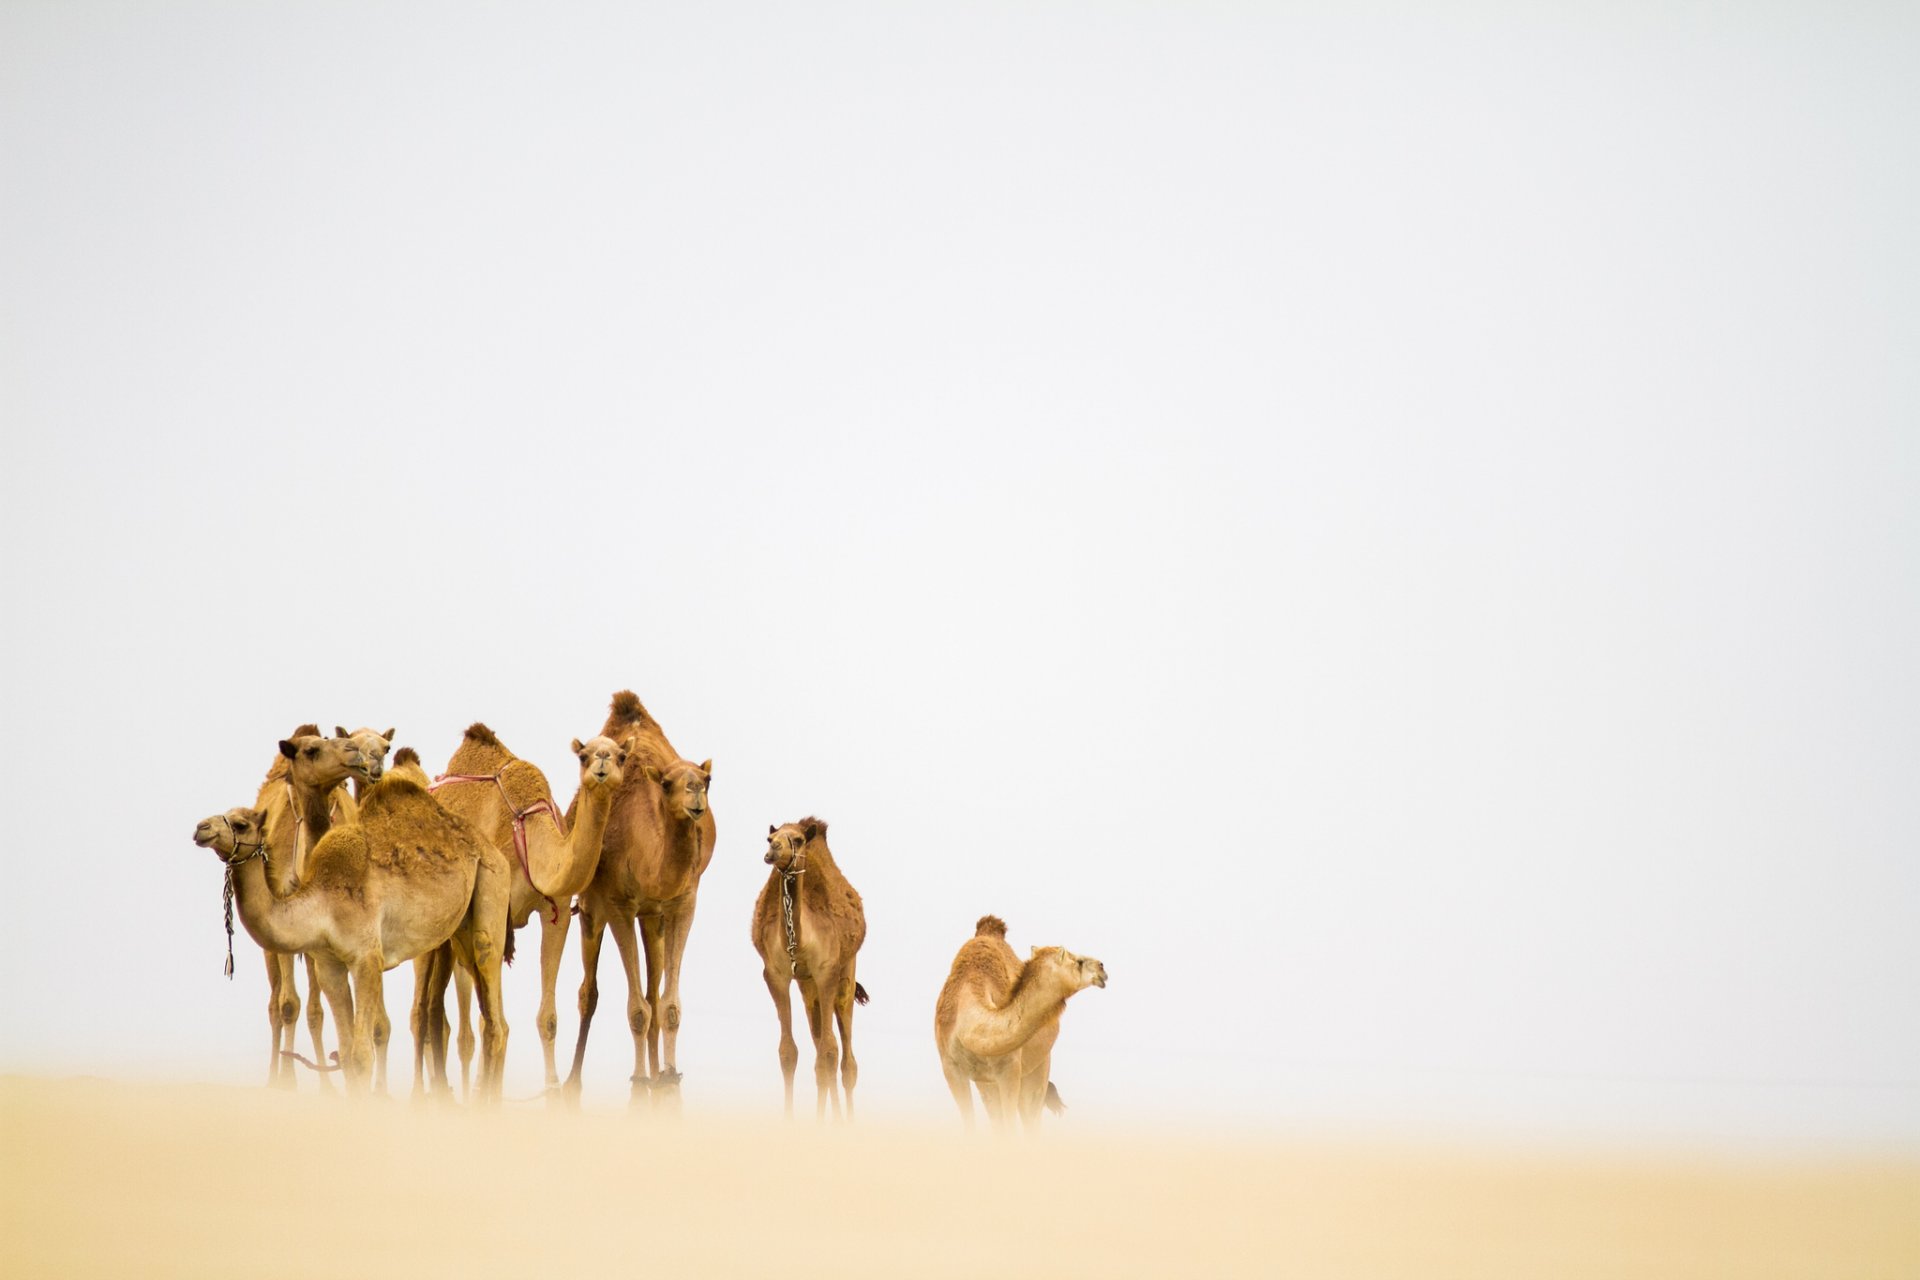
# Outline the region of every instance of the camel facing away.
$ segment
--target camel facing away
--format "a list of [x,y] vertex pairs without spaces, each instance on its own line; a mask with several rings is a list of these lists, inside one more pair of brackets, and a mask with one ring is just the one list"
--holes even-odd
[[[557,1087],[555,987],[571,918],[573,897],[587,887],[598,865],[604,828],[630,752],[626,747],[604,736],[570,743],[580,768],[579,791],[572,822],[564,823],[545,776],[537,766],[514,755],[484,723],[476,722],[466,730],[461,743],[433,788],[437,801],[487,835],[510,864],[513,883],[508,915],[509,929],[518,929],[537,912],[540,920],[542,993],[538,1019],[548,1088]],[[436,1085],[445,1088],[445,1014],[442,1000],[444,961],[437,961],[424,990],[417,979],[415,1023],[425,1023],[436,1061]],[[416,1084],[419,1088],[420,1054],[416,1047]]]
[[853,1090],[859,1074],[851,1038],[853,1005],[867,1000],[855,976],[856,957],[867,933],[862,900],[838,867],[828,847],[826,822],[811,817],[779,827],[769,826],[767,861],[773,868],[754,906],[751,939],[763,962],[763,974],[780,1022],[779,1058],[784,1078],[786,1115],[793,1114],[793,1084],[799,1053],[792,1032],[790,985],[797,980],[815,1048],[816,1118],[825,1119],[830,1099],[835,1117],[840,1117],[843,1090],[846,1118],[853,1118]]
[[1023,965],[1005,940],[1006,924],[995,916],[983,916],[976,924],[976,934],[960,947],[936,1004],[935,1032],[943,1073],[966,1125],[973,1126],[972,1087],[976,1087],[996,1129],[1010,1132],[1016,1110],[1027,1129],[1037,1129],[1041,1108],[1054,1097],[1049,1082],[1050,1058],[1066,999],[1090,986],[1106,987],[1107,975],[1103,963],[1054,946],[1034,948]]
[[[678,979],[702,876],[712,857],[717,829],[708,805],[712,760],[696,765],[680,757],[634,692],[615,693],[601,736],[627,744],[639,768],[629,767],[613,798],[596,873],[579,898],[582,934],[583,979],[579,994],[579,1025],[567,1089],[577,1095],[589,1029],[598,998],[597,968],[604,931],[612,929],[628,983],[628,1024],[634,1042],[633,1100],[649,1089],[656,1101],[671,1105],[678,1101],[677,1035],[683,1018]],[[646,987],[641,991],[639,947],[645,948]],[[582,801],[576,795],[569,822]]]
[[[263,855],[271,888],[276,897],[285,897],[297,882],[312,847],[340,817],[351,820],[354,806],[345,784],[371,768],[363,744],[342,734],[330,739],[321,737],[317,725],[307,723],[279,742],[277,752],[256,797],[255,807],[266,815]],[[269,1018],[273,1042],[268,1085],[291,1088],[294,1084],[293,1049],[302,1004],[295,981],[294,955],[264,948],[269,986]],[[322,1005],[312,963],[308,963],[307,1023],[317,1061],[324,1061]]]
[[[431,951],[452,937],[459,961],[473,968],[485,1020],[480,1096],[497,1099],[507,1031],[500,1005],[500,963],[511,882],[504,860],[485,837],[433,800],[415,754],[403,748],[383,778],[367,790],[356,822],[331,829],[313,848],[307,873],[284,898],[276,898],[267,884],[262,842],[233,839],[233,852],[220,855],[231,875],[241,918],[254,941],[271,950],[311,953],[343,1042],[342,1062],[351,1089],[365,1089],[371,1072],[377,1028],[385,1025],[383,974],[386,969]],[[219,845],[225,815],[202,822],[194,834],[197,845]]]

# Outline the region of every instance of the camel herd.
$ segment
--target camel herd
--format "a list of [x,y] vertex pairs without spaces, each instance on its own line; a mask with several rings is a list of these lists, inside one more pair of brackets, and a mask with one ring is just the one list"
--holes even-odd
[[[441,774],[430,778],[410,747],[389,754],[395,731],[300,728],[282,742],[251,808],[234,808],[199,823],[194,838],[224,863],[229,936],[234,912],[264,954],[269,985],[270,1083],[291,1086],[295,1062],[344,1074],[350,1091],[385,1090],[390,1027],[382,986],[386,971],[411,960],[415,992],[410,1014],[416,1095],[449,1096],[447,987],[455,986],[463,1092],[484,1103],[500,1098],[508,1030],[501,997],[501,965],[513,958],[516,929],[539,919],[541,999],[537,1018],[548,1090],[577,1097],[587,1038],[598,1002],[597,966],[604,935],[611,931],[626,976],[633,1096],[678,1101],[679,971],[717,831],[708,798],[713,764],[683,759],[635,694],[616,693],[600,735],[571,743],[580,771],[574,800],[562,812],[541,769],[513,754],[484,723],[470,726]],[[824,821],[811,817],[768,828],[768,878],[752,909],[752,937],[779,1020],[786,1111],[791,1116],[798,1049],[792,1030],[791,988],[797,983],[815,1050],[816,1116],[851,1116],[858,1069],[852,1046],[852,1008],[868,998],[855,973],[866,925],[862,900],[833,859]],[[1042,1108],[1060,1106],[1048,1070],[1066,999],[1107,979],[1101,962],[1047,946],[1021,961],[1005,940],[1006,924],[986,915],[958,952],[936,1002],[935,1031],[942,1072],[969,1127],[975,1088],[996,1128],[1037,1125]],[[581,918],[579,1027],[567,1079],[557,1074],[555,989],[573,915]],[[294,1048],[302,1006],[295,979],[296,958],[307,971],[310,1060]],[[324,1051],[323,995],[340,1043],[336,1069]],[[479,1009],[479,1077],[474,1083],[473,996]]]

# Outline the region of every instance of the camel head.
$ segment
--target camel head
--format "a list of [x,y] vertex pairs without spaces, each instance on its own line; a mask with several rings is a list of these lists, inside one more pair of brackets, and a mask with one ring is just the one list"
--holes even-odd
[[373,776],[360,747],[353,737],[322,738],[316,735],[302,735],[279,742],[280,753],[289,760],[289,777],[296,784],[325,792],[353,775],[370,781]]
[[623,767],[629,759],[629,747],[603,735],[596,736],[584,743],[577,738],[572,740],[571,749],[581,763],[581,787],[618,787],[623,781]]
[[661,789],[667,812],[681,820],[697,821],[707,810],[712,764],[710,759],[696,766],[684,760],[677,760],[662,771],[651,764],[644,765],[645,777]]
[[764,861],[774,866],[779,872],[788,874],[806,871],[805,846],[820,833],[820,825],[816,820],[803,823],[791,823],[776,827],[770,825],[768,838],[769,848]]
[[385,762],[395,734],[395,728],[390,728],[383,732],[364,727],[350,732],[342,727],[336,726],[336,738],[350,738],[359,749],[366,764],[366,782],[378,781],[384,770]]
[[1107,982],[1107,974],[1102,962],[1096,959],[1077,955],[1057,946],[1031,948],[1028,970],[1044,974],[1053,981],[1064,986],[1069,994],[1094,986],[1104,988]]
[[245,808],[235,808],[203,820],[197,825],[194,840],[199,847],[212,848],[225,862],[238,849],[244,846],[258,847],[266,838],[266,816],[264,812]]

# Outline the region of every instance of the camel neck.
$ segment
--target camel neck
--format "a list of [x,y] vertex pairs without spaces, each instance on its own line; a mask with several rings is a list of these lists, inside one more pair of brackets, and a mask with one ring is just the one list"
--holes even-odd
[[265,858],[251,858],[232,868],[235,902],[241,919],[249,936],[264,949],[290,953],[304,950],[303,940],[297,940],[289,935],[287,927],[291,922],[286,918],[288,899],[276,897],[268,883]]
[[995,1057],[1011,1053],[1029,1040],[1037,1030],[1060,1016],[1070,992],[1054,982],[1038,980],[1023,984],[1004,1007],[984,1014],[965,1040],[967,1049],[984,1056]]

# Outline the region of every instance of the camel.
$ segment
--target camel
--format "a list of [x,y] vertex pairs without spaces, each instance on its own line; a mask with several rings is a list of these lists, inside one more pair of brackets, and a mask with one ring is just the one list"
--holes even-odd
[[[613,797],[596,874],[579,897],[584,974],[578,1002],[580,1020],[567,1089],[577,1096],[589,1028],[598,997],[597,968],[604,931],[611,927],[628,983],[627,1015],[635,1054],[631,1096],[636,1103],[646,1089],[662,1105],[677,1105],[681,1076],[677,1069],[677,1036],[682,1020],[679,973],[696,903],[699,882],[712,857],[717,831],[708,804],[712,760],[695,765],[680,757],[634,692],[615,693],[602,736],[627,743],[642,768],[629,771]],[[646,990],[641,992],[635,920],[646,959]]]
[[[793,1083],[799,1053],[792,1032],[790,985],[797,979],[815,1048],[816,1119],[825,1119],[830,1097],[834,1114],[838,1119],[844,1090],[846,1118],[852,1120],[854,1087],[859,1074],[851,1039],[852,1006],[868,999],[855,977],[855,963],[867,930],[861,898],[840,871],[828,847],[826,822],[811,817],[779,827],[769,826],[767,862],[774,867],[753,908],[752,941],[763,962],[763,975],[780,1021],[779,1058],[784,1078],[786,1115],[793,1115]],[[839,1043],[835,1040],[834,1021],[838,1021]],[[841,1088],[836,1090],[836,1066]]]
[[1029,1132],[1037,1128],[1042,1107],[1058,1100],[1047,1074],[1066,999],[1089,986],[1106,987],[1107,975],[1103,963],[1054,946],[1034,948],[1023,965],[1005,940],[1006,924],[990,914],[977,921],[975,934],[958,951],[936,1005],[935,1032],[943,1073],[967,1127],[974,1123],[971,1086],[977,1087],[996,1130],[1010,1132],[1016,1110]]
[[320,982],[341,1031],[343,1067],[351,1090],[364,1091],[371,1075],[376,1027],[384,1024],[383,972],[453,939],[461,962],[473,968],[485,1020],[480,1097],[497,1099],[508,1029],[501,1011],[500,964],[511,879],[504,859],[485,837],[434,801],[415,752],[402,748],[383,778],[367,790],[355,822],[331,829],[312,849],[307,873],[285,898],[275,898],[267,883],[263,841],[248,842],[225,815],[199,824],[194,840],[203,847],[221,843],[223,822],[235,835],[232,852],[222,854],[247,931],[263,948],[314,954]]
[[[268,827],[264,854],[274,896],[284,897],[298,880],[311,846],[334,824],[344,795],[350,821],[352,802],[343,785],[361,769],[374,768],[362,744],[344,734],[332,739],[322,738],[316,725],[306,723],[281,742],[254,804],[267,815]],[[267,950],[265,954],[269,988],[269,1015],[273,1041],[268,1085],[294,1087],[293,1046],[302,1003],[294,978],[293,955]],[[307,1023],[317,1061],[323,1058],[323,1012],[313,966],[309,963]]]
[[[602,836],[629,754],[628,748],[604,736],[570,742],[580,766],[579,795],[573,820],[565,825],[543,773],[537,766],[514,755],[483,722],[466,729],[461,744],[431,788],[442,806],[466,819],[510,859],[513,884],[508,914],[509,930],[520,928],[537,911],[540,917],[542,994],[538,1017],[548,1088],[557,1088],[555,987],[571,918],[573,897],[589,885],[599,862]],[[420,1046],[422,1033],[434,1047],[438,1084],[445,1086],[445,1013],[439,990],[445,986],[444,959],[416,990],[416,1088],[421,1080]]]

